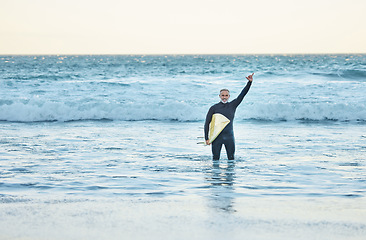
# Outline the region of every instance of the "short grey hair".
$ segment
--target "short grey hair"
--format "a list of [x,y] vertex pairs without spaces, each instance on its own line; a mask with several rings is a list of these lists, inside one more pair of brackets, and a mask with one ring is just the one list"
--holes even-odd
[[229,93],[231,92],[227,89],[221,89],[220,91],[220,95],[222,91],[227,91]]

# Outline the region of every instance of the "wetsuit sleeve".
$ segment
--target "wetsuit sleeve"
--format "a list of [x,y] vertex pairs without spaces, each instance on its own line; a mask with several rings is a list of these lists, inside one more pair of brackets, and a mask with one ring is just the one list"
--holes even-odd
[[240,104],[245,96],[248,92],[252,83],[253,82],[249,81],[248,82],[241,92],[237,98],[232,101],[232,105],[233,104],[235,108]]
[[212,116],[214,113],[213,105],[209,110],[206,116],[206,118],[204,128],[204,134],[205,140],[208,140],[209,127],[210,121],[211,123]]

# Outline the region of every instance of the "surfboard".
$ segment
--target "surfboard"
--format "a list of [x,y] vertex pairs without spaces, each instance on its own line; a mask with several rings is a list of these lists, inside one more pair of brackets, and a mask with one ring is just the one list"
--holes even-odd
[[209,143],[212,143],[223,130],[230,122],[230,120],[223,115],[219,113],[215,113],[217,114],[213,114],[212,119],[209,126]]
[[[209,139],[209,143],[212,143],[223,130],[226,126],[226,125],[230,123],[230,120],[223,115],[219,113],[215,113],[217,114],[213,114],[209,127],[209,133],[208,135]],[[203,143],[206,145],[206,144],[204,141]]]

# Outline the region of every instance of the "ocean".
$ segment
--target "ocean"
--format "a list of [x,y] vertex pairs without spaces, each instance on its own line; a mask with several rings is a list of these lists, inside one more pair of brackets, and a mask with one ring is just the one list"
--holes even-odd
[[[337,55],[100,55],[0,56],[0,239],[239,239],[364,239],[366,231],[366,55],[361,54]],[[245,77],[254,72],[254,80],[250,90],[237,110],[234,122],[236,152],[234,161],[227,160],[224,147],[219,163],[212,162],[211,147],[196,143],[202,142],[204,120],[210,106],[219,101],[219,90],[227,87],[230,91],[232,101],[247,83]]]

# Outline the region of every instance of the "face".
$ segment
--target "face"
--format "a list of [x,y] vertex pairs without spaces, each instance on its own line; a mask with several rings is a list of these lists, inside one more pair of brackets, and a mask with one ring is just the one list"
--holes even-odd
[[222,102],[225,103],[227,102],[230,96],[229,92],[227,91],[221,91],[220,95],[219,96]]

